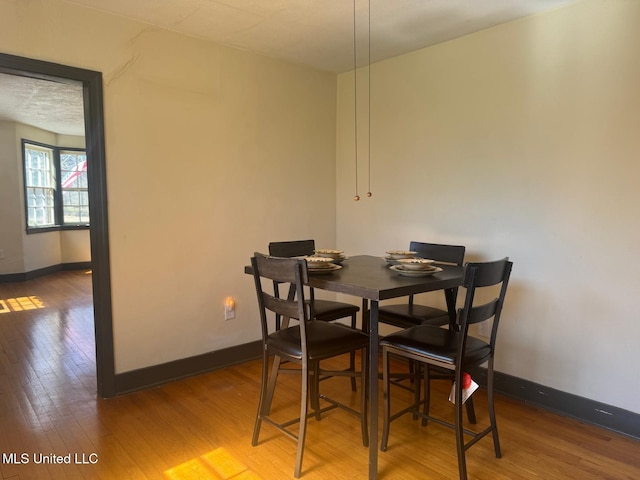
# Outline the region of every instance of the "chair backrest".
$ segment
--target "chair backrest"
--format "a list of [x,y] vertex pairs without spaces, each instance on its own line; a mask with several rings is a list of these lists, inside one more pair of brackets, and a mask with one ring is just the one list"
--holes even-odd
[[[310,315],[309,305],[305,298],[303,286],[308,282],[308,272],[306,262],[302,259],[275,257],[266,255],[256,252],[251,260],[254,280],[260,313],[263,340],[265,341],[271,332],[275,329],[279,329],[279,322],[276,322],[274,329],[269,327],[268,312],[272,312],[276,319],[280,317],[295,318],[300,320],[301,337],[305,338],[305,325]],[[276,292],[270,293],[269,289],[281,282],[289,283],[296,289],[295,298],[280,298]]]
[[[310,256],[315,253],[315,241],[313,239],[309,240],[281,241],[279,242],[270,242],[268,247],[269,249],[269,255],[277,257],[295,257]],[[315,300],[315,293],[312,287],[308,289],[311,302]],[[276,295],[279,295],[277,282],[274,286]],[[293,283],[289,290],[290,296],[293,292]],[[280,316],[276,316],[278,325],[280,321]]]
[[457,266],[462,266],[465,254],[465,246],[440,244],[426,243],[414,241],[410,241],[410,251],[416,251],[419,257],[424,258],[432,259],[438,262],[459,265]]
[[295,241],[291,241],[273,242],[269,243],[269,254],[278,257],[285,257],[308,256],[313,255],[315,251],[315,244],[314,240],[299,240]]
[[[489,342],[493,353],[497,335],[497,331],[513,263],[507,258],[489,262],[466,263],[465,272],[462,286],[466,289],[465,301],[464,305],[458,312],[458,322],[463,339],[467,338],[469,326],[493,318],[493,323]],[[475,302],[477,290],[486,287],[499,288],[499,295],[490,301],[479,305]],[[462,358],[463,351],[461,351],[459,358]],[[463,349],[465,342],[461,342]]]
[[[439,244],[410,241],[410,251],[415,251],[419,257],[434,260],[439,263],[453,264],[459,266],[463,265],[465,253],[465,246],[455,245]],[[455,310],[455,304],[457,296],[457,288],[453,293],[452,305],[451,308]],[[414,301],[414,296],[410,294],[408,302],[412,306]]]

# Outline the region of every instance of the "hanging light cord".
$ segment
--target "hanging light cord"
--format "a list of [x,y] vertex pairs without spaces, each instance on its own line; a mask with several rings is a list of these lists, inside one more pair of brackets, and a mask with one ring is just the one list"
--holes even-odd
[[354,124],[355,144],[354,148],[355,160],[355,193],[354,200],[357,201],[360,199],[358,191],[358,131],[357,92],[357,46],[356,23],[356,0],[353,0],[353,30],[354,40],[353,46],[354,68]]
[[371,186],[371,2],[369,0],[368,5],[368,188],[367,197],[372,197]]
[[[354,200],[359,202],[360,198],[358,188],[358,109],[357,80],[357,59],[356,0],[353,0],[353,21],[354,43],[353,47],[354,63],[354,121],[355,143],[354,147],[355,163],[355,193]],[[367,108],[368,112],[368,133],[367,131],[368,149],[367,153],[368,161],[368,186],[367,197],[372,197],[371,186],[371,2],[368,0],[368,58],[367,63],[368,73],[368,86],[367,88],[368,104]]]

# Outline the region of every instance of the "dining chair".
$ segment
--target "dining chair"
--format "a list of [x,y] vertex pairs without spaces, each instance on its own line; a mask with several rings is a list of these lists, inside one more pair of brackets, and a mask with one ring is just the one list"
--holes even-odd
[[[431,325],[440,326],[448,324],[450,320],[448,311],[443,309],[414,302],[414,296],[410,295],[405,302],[386,305],[381,305],[379,309],[379,322],[402,328],[408,328],[418,325]],[[435,260],[436,263],[463,266],[466,246],[458,245],[440,244],[410,241],[409,251],[416,252],[417,257]],[[410,377],[412,384],[406,388],[413,390],[415,375],[420,375],[413,362],[409,360],[409,373],[397,373],[392,376],[398,383]],[[458,288],[454,288],[444,293],[448,309],[455,310],[457,298]],[[471,399],[466,405],[467,414],[471,423],[476,423],[475,410]],[[450,372],[444,372],[436,368],[431,368],[431,375],[440,378],[451,378]],[[397,383],[400,387],[405,384]]]
[[[332,321],[349,318],[351,327],[356,328],[357,313],[361,310],[358,306],[348,303],[336,301],[320,299],[316,299],[314,289],[309,287],[309,299],[311,307],[311,317],[316,320],[327,321]],[[270,255],[278,257],[301,257],[314,255],[315,251],[315,241],[312,239],[308,240],[302,240],[271,242],[268,246]],[[355,371],[355,353],[350,358],[350,370]],[[355,378],[351,377],[351,384],[352,391],[356,391],[356,385]],[[278,286],[276,285],[276,294],[279,295]],[[278,317],[277,322],[281,321]]]
[[[410,294],[406,302],[379,306],[379,322],[402,328],[407,328],[417,325],[446,325],[449,321],[449,315],[447,311],[440,308],[414,303],[414,296]],[[434,260],[438,263],[442,263],[462,266],[465,254],[465,246],[427,243],[411,241],[409,250],[416,252],[418,257]],[[457,295],[457,289],[453,289],[445,298],[448,306],[454,309]]]
[[[298,442],[294,472],[294,478],[300,477],[307,424],[307,418],[314,416],[319,420],[321,413],[339,407],[360,418],[363,445],[368,447],[367,404],[367,354],[369,342],[368,334],[340,323],[320,321],[311,318],[310,303],[306,300],[304,288],[308,281],[307,263],[302,259],[276,257],[255,253],[251,261],[260,314],[263,349],[263,355],[260,398],[251,445],[257,445],[262,421],[270,424]],[[301,366],[297,369],[301,374],[301,391],[300,414],[298,418],[284,422],[278,422],[270,416],[268,406],[275,391],[269,388],[269,356],[276,356]],[[312,377],[320,374],[359,376],[362,382],[360,412],[314,391],[320,385]],[[348,371],[326,372],[320,366],[321,361],[356,351],[361,351],[361,368],[359,372]],[[295,296],[280,298],[272,291],[275,283],[291,283],[295,289]],[[275,321],[269,322],[271,315],[300,320],[292,326],[276,328]],[[320,409],[312,405],[313,412],[309,412],[309,401],[315,394],[329,405]],[[286,428],[297,423],[299,427],[297,434]],[[271,376],[278,375],[272,368]]]
[[[494,405],[494,357],[498,327],[513,263],[506,259],[481,263],[466,263],[463,286],[466,290],[464,305],[458,310],[457,319],[458,328],[447,329],[429,325],[415,326],[382,338],[384,411],[381,451],[387,451],[390,426],[391,422],[407,413],[422,417],[424,426],[428,420],[453,428],[455,432],[459,473],[459,479],[467,479],[465,451],[489,433],[493,436],[495,456],[500,459],[501,455]],[[463,374],[470,369],[487,363],[487,391],[489,420],[490,426],[479,432],[469,430],[463,426],[462,397]],[[389,355],[407,358],[424,365],[424,398],[421,398],[419,385],[415,385],[417,395],[412,405],[391,415]],[[455,376],[454,392],[454,424],[429,415],[430,391],[430,365],[451,371]],[[492,320],[491,332],[488,342],[469,335],[469,325]],[[497,296],[487,303],[476,304],[476,292],[488,288],[498,290]],[[473,437],[465,442],[464,434]]]

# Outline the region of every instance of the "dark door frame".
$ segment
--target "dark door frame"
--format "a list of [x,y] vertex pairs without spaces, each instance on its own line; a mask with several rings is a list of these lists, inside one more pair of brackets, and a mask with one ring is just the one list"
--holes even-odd
[[89,190],[90,236],[93,291],[94,319],[96,355],[97,394],[105,399],[116,395],[112,315],[108,225],[103,104],[103,92],[102,73],[53,63],[0,53],[0,72],[55,81],[67,81],[82,82],[83,88],[86,151],[90,162],[87,169]]

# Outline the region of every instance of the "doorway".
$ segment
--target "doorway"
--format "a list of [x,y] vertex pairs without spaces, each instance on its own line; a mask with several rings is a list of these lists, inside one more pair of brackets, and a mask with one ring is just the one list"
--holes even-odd
[[59,81],[82,82],[83,92],[86,150],[90,163],[88,170],[89,210],[91,220],[90,235],[94,321],[96,352],[96,378],[98,395],[106,399],[116,395],[112,316],[107,207],[102,74],[98,72],[32,59],[0,53],[0,72],[19,76]]

